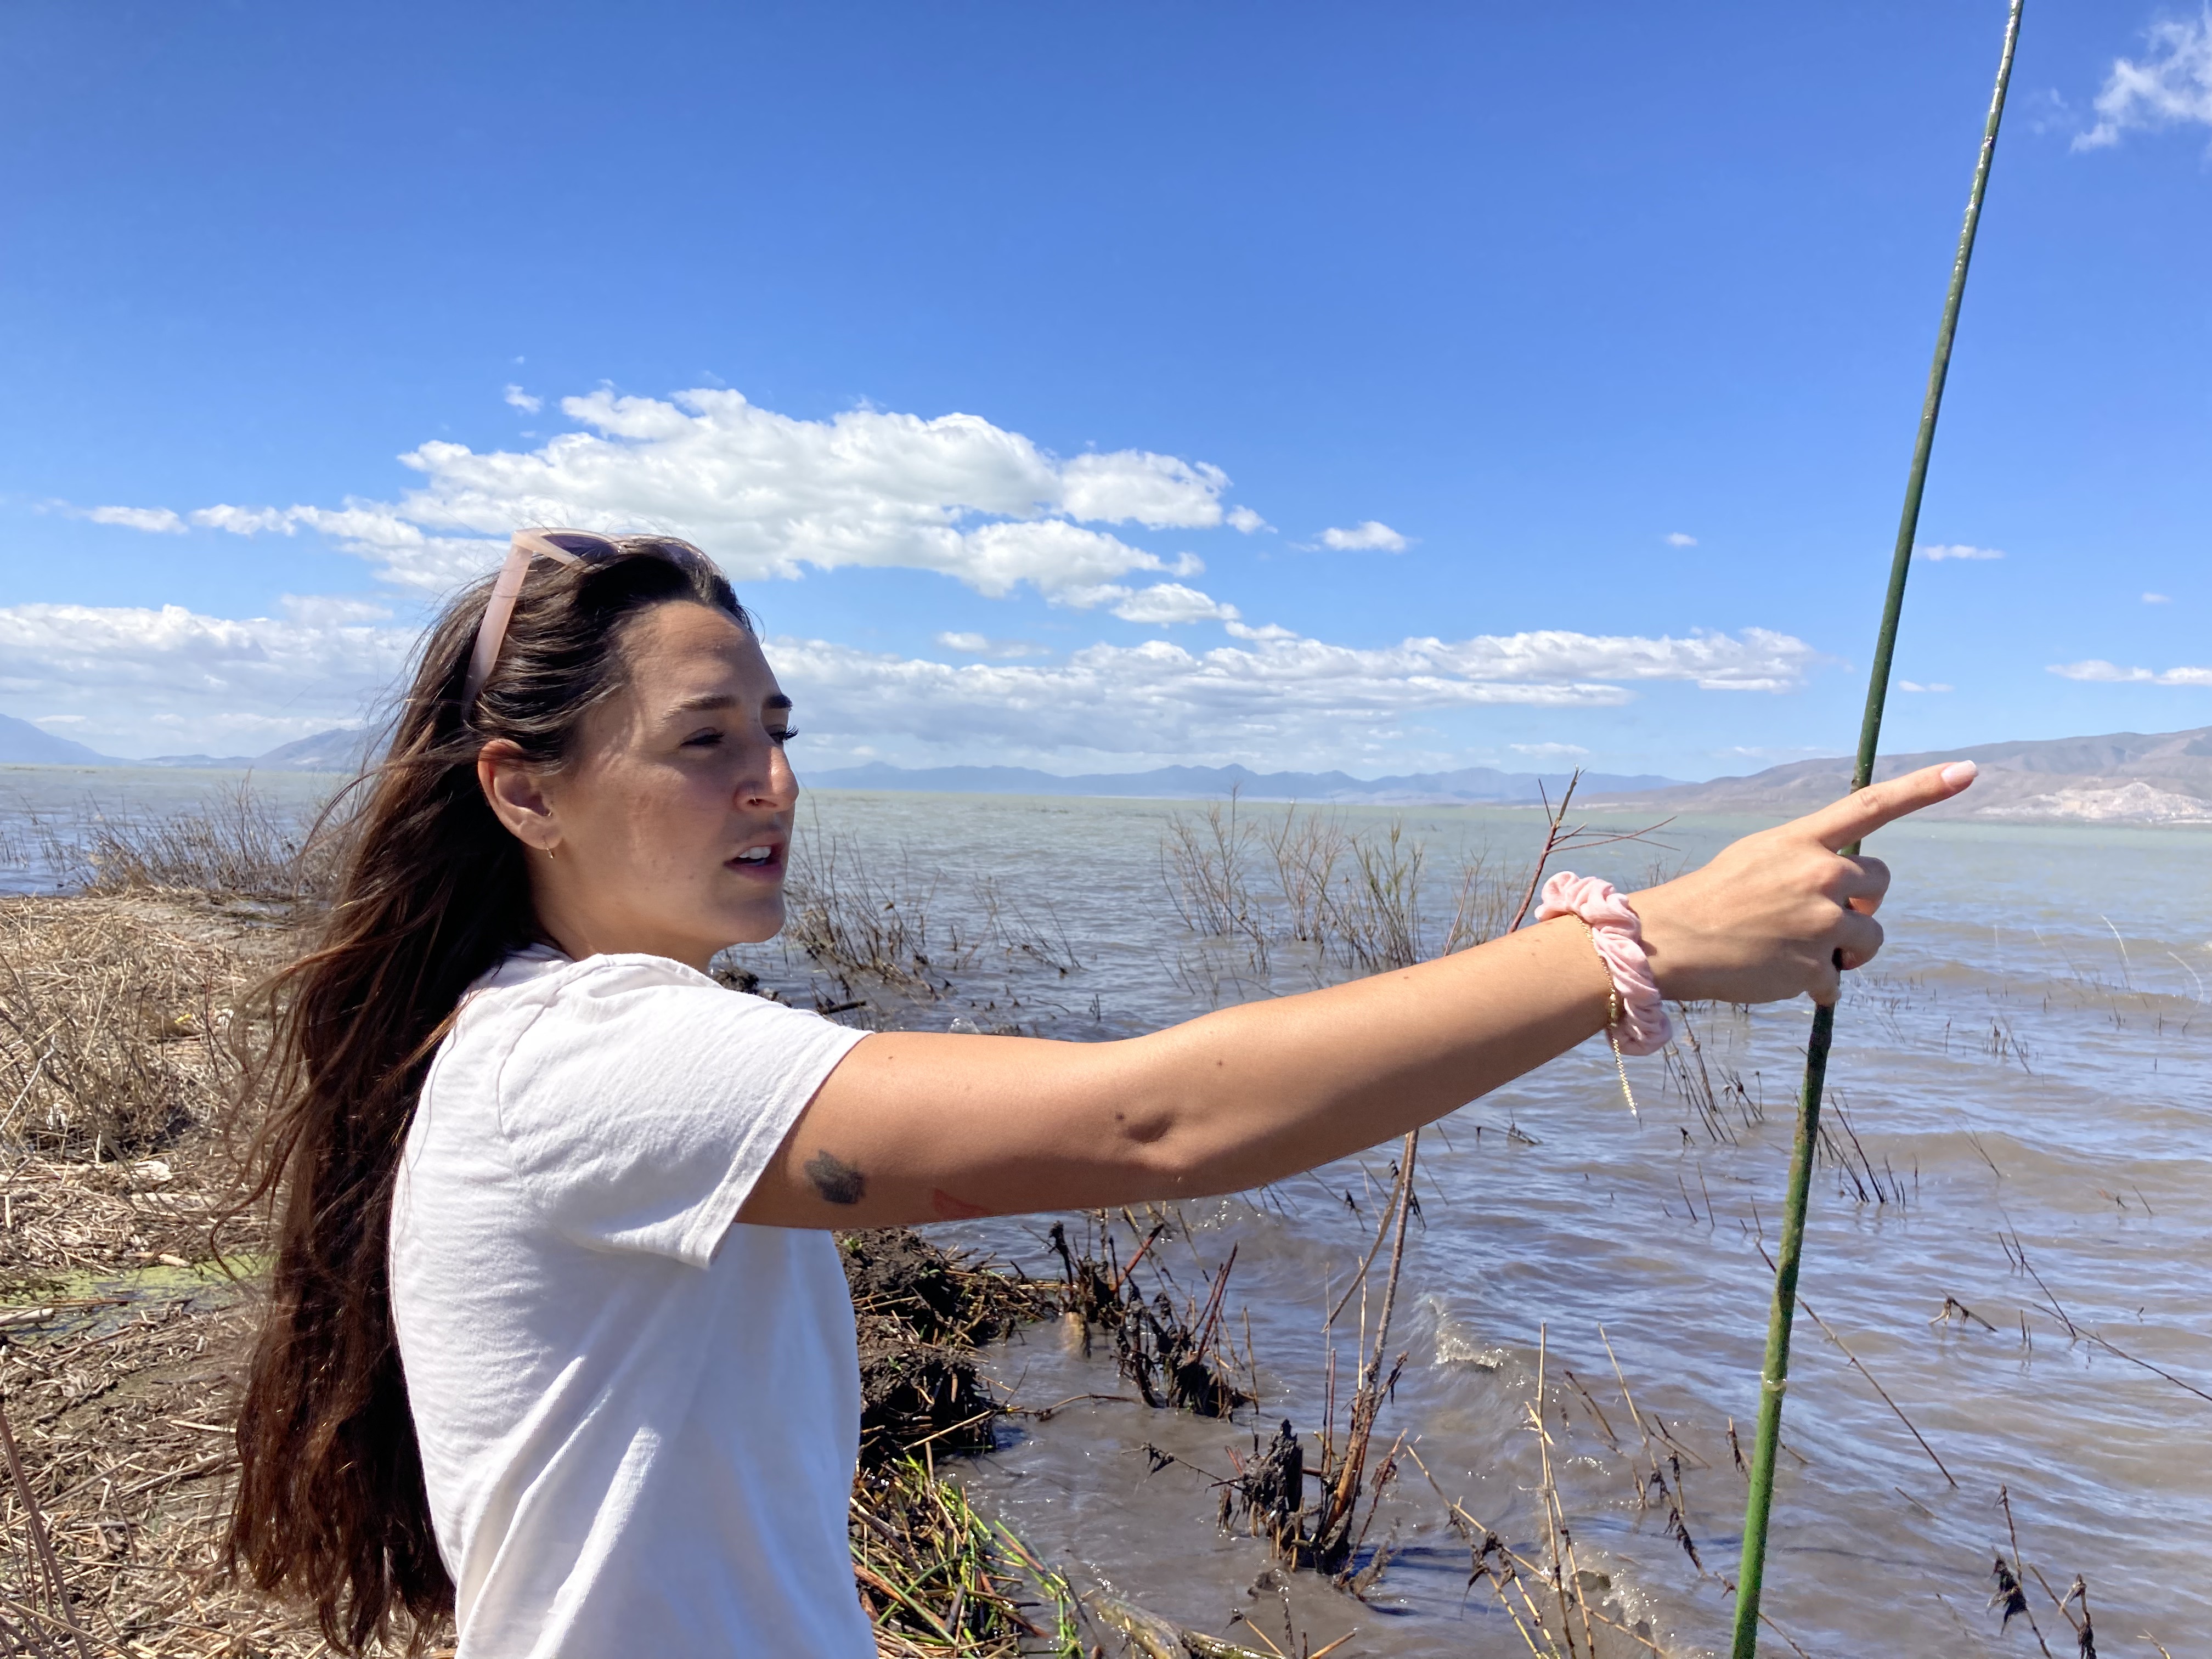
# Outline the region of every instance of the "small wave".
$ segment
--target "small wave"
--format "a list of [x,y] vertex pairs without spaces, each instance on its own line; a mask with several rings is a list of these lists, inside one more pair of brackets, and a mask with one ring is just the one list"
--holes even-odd
[[1449,1333],[1440,1333],[1437,1341],[1435,1364],[1467,1364],[1482,1370],[1494,1372],[1501,1369],[1511,1357],[1509,1350]]

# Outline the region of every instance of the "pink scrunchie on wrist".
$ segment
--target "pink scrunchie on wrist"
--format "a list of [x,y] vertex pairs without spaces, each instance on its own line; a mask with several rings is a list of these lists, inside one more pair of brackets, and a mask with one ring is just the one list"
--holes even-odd
[[1619,1053],[1645,1056],[1660,1052],[1672,1038],[1671,1023],[1655,980],[1642,939],[1640,918],[1609,881],[1563,872],[1553,875],[1543,886],[1536,919],[1540,921],[1573,915],[1589,926],[1594,945],[1613,983],[1621,1009],[1613,1033]]

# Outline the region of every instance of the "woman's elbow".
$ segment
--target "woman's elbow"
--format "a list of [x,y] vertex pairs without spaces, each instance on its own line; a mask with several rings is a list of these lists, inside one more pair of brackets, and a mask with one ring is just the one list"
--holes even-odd
[[1120,1139],[1115,1161],[1142,1200],[1171,1200],[1210,1196],[1237,1190],[1255,1183],[1253,1148],[1239,1146],[1208,1125],[1170,1120],[1165,1121],[1132,1121]]

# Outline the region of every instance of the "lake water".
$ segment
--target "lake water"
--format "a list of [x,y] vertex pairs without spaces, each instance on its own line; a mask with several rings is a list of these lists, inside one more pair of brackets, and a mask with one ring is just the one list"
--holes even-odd
[[[2037,1650],[2020,1620],[2003,1633],[1989,1606],[1992,1554],[2014,1553],[1998,1492],[2008,1492],[2021,1555],[2061,1595],[2081,1575],[2103,1652],[2212,1653],[2212,830],[1955,823],[1893,826],[1872,844],[1895,868],[1885,952],[1841,1005],[1830,1088],[1875,1176],[1819,1170],[1801,1293],[1942,1460],[1950,1479],[1818,1324],[1798,1318],[1765,1608],[1807,1654],[1949,1656]],[[1239,1350],[1248,1331],[1264,1400],[1232,1425],[1103,1400],[1024,1422],[965,1475],[981,1501],[1048,1559],[1180,1622],[1267,1649],[1231,1619],[1241,1611],[1285,1652],[1358,1632],[1339,1654],[1496,1656],[1528,1652],[1445,1520],[1446,1497],[1518,1547],[1541,1544],[1540,1453],[1527,1425],[1543,1343],[1553,1464],[1581,1567],[1607,1581],[1596,1602],[1670,1656],[1724,1652],[1745,1487],[1728,1442],[1732,1419],[1747,1447],[1771,1280],[1759,1247],[1777,1231],[1807,1009],[1697,1012],[1705,1074],[1741,1079],[1747,1099],[1709,1123],[1657,1058],[1627,1062],[1642,1115],[1627,1112],[1610,1054],[1596,1042],[1461,1111],[1426,1134],[1392,1350],[1407,1359],[1378,1434],[1414,1448],[1369,1534],[1396,1552],[1364,1602],[1305,1577],[1277,1589],[1261,1542],[1219,1532],[1213,1486],[1280,1419],[1316,1431],[1327,1383],[1324,1318],[1373,1243],[1395,1146],[1243,1198],[1186,1206],[1157,1258],[1185,1291],[1236,1249],[1227,1304]],[[795,952],[756,947],[742,961],[795,1002],[868,1000],[846,1019],[943,1028],[956,1019],[1091,1040],[1138,1033],[1244,995],[1283,993],[1341,972],[1279,940],[1261,975],[1245,946],[1194,939],[1171,903],[1161,846],[1178,803],[825,793],[807,809],[846,885],[927,927],[941,995],[894,995],[863,976],[842,986]],[[1396,818],[1425,847],[1432,941],[1459,861],[1524,862],[1542,836],[1538,815],[1515,809],[1343,810],[1337,822],[1371,836]],[[168,810],[223,781],[208,775],[72,774],[0,771],[0,826],[98,793],[115,811]],[[992,1365],[1019,1406],[1128,1393],[1104,1353],[1087,1358],[1046,1327],[995,1352]],[[1709,854],[1756,823],[1699,819],[1568,860],[1629,884]],[[1601,1329],[1641,1413],[1678,1442],[1684,1520],[1704,1571],[1638,1494],[1639,1445]],[[939,1227],[939,1235],[1056,1274],[1035,1218]],[[2073,1653],[2075,1633],[2031,1575],[2030,1607],[2053,1653]],[[1334,1336],[1347,1395],[1358,1298]],[[1601,1653],[1653,1650],[1600,1631]]]
[[143,823],[185,813],[222,813],[243,787],[280,812],[298,814],[303,823],[340,781],[327,775],[283,772],[247,773],[179,768],[119,768],[0,765],[0,892],[51,891],[67,872],[57,866],[51,852],[91,822]]

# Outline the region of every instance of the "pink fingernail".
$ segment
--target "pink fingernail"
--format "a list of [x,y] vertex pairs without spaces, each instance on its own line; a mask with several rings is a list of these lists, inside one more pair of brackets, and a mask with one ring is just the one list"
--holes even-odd
[[1975,763],[1969,761],[1961,761],[1945,765],[1940,775],[1945,785],[1954,789],[1963,788],[1978,776],[1978,768]]

